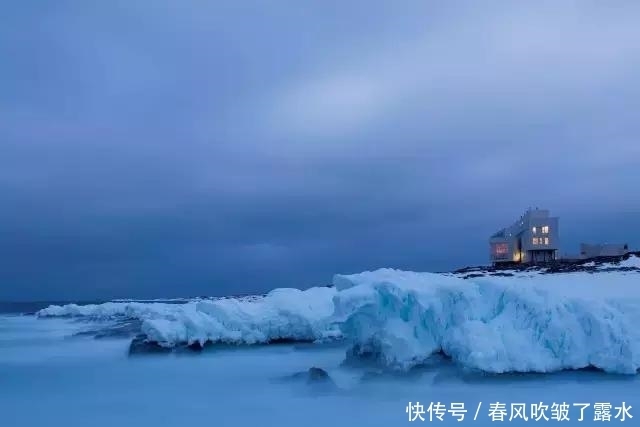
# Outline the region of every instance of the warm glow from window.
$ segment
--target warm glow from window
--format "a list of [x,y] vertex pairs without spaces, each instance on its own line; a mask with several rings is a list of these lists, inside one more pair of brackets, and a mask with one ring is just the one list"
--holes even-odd
[[493,253],[496,255],[506,255],[508,252],[508,244],[506,243],[497,243],[499,244],[494,244],[493,249]]
[[539,243],[539,238],[535,237],[533,239],[533,245],[538,245]]
[[549,234],[549,226],[543,226],[542,229],[542,233],[545,234]]
[[549,238],[547,237],[544,238],[544,243],[545,245],[549,245]]
[[537,233],[537,228],[535,227],[532,228],[532,233],[535,234]]

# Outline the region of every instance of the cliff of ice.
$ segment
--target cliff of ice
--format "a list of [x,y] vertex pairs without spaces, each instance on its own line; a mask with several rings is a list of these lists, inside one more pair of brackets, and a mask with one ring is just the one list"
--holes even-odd
[[333,307],[332,297],[336,292],[334,288],[324,287],[316,287],[304,291],[296,289],[275,289],[263,297],[230,298],[206,300],[202,299],[180,304],[164,303],[113,302],[91,305],[77,305],[51,306],[38,312],[37,317],[76,317],[94,320],[133,319],[141,321],[141,330],[146,340],[164,347],[174,347],[180,345],[215,343],[251,344],[266,343],[282,340],[299,341],[312,341],[335,338],[340,332],[331,322]]
[[342,332],[353,342],[351,353],[375,359],[389,369],[407,370],[423,363],[434,353],[443,353],[464,367],[495,373],[514,372],[544,372],[595,367],[608,372],[634,374],[640,366],[640,332],[637,327],[640,321],[640,276],[637,272],[621,273],[526,274],[510,277],[486,277],[466,280],[450,275],[406,272],[388,269],[351,275],[337,275],[333,281],[340,291],[334,298],[336,320],[340,322]]
[[463,367],[495,373],[512,372],[547,372],[594,367],[613,373],[635,374],[640,364],[640,259],[632,256],[618,263],[586,263],[577,270],[551,273],[544,269],[484,270],[476,268],[453,273],[419,273],[385,269],[350,275],[336,275],[333,281],[334,287],[316,287],[304,291],[296,289],[278,289],[259,297],[193,300],[179,303],[123,301],[92,305],[51,306],[37,313],[39,317],[77,317],[91,320],[134,319],[140,322],[140,332],[146,341],[167,348],[198,343],[258,344],[279,341],[315,341],[327,339],[344,339],[350,347],[348,357],[367,356],[388,369],[405,371],[426,362],[434,353],[443,353]]

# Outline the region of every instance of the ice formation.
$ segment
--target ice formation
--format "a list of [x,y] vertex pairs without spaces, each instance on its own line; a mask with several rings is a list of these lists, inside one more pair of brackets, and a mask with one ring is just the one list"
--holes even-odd
[[334,297],[336,320],[340,320],[342,332],[354,342],[352,352],[374,358],[390,369],[407,370],[423,363],[434,353],[442,352],[464,367],[495,373],[514,372],[547,372],[594,367],[613,373],[635,374],[640,366],[640,332],[637,327],[640,317],[640,275],[616,272],[595,274],[579,273],[548,275],[539,274],[526,277],[495,277],[467,280],[451,276],[385,269],[348,276],[338,274],[333,281],[341,291]]
[[632,256],[627,259],[623,261],[622,260],[619,264],[620,267],[629,268],[635,268],[640,269],[640,258],[635,256]]
[[171,317],[146,320],[142,326],[143,333],[152,341],[164,346],[173,346],[179,343],[193,343],[220,342],[244,344],[266,343],[278,340],[313,341],[334,337],[339,332],[331,323],[331,315],[333,311],[332,297],[335,293],[335,288],[319,287],[303,291],[295,289],[276,289],[259,301],[247,302],[231,299],[208,302],[200,302]]
[[144,303],[131,301],[82,306],[52,306],[39,312],[38,317],[77,316],[93,319],[131,318],[141,320],[141,331],[147,340],[165,347],[196,343],[219,342],[242,344],[268,343],[281,340],[304,341],[345,338],[351,341],[350,355],[364,355],[372,357],[389,369],[406,370],[423,363],[434,353],[444,353],[464,367],[495,373],[514,372],[547,372],[594,367],[613,373],[635,374],[640,366],[640,271],[632,268],[640,265],[640,258],[631,258],[596,272],[578,271],[548,274],[543,271],[529,270],[496,273],[453,274],[417,273],[386,269],[351,275],[335,275],[333,288],[319,287],[303,291],[296,289],[277,289],[262,297],[195,300],[184,303]]
[[38,312],[38,317],[86,317],[92,319],[132,318],[142,321],[141,330],[147,340],[166,347],[172,347],[183,344],[218,342],[241,344],[267,343],[278,340],[311,341],[334,338],[341,333],[331,322],[333,307],[332,297],[336,292],[334,288],[318,287],[303,291],[296,289],[277,289],[262,297],[234,298],[192,301],[185,304],[117,302],[82,306],[73,304],[62,306],[51,306]]
[[76,304],[58,305],[52,305],[37,312],[37,317],[71,317],[86,318],[98,320],[107,320],[120,318],[143,319],[153,317],[166,315],[182,309],[182,304],[155,303],[133,302],[108,302],[100,304],[94,304],[80,305]]

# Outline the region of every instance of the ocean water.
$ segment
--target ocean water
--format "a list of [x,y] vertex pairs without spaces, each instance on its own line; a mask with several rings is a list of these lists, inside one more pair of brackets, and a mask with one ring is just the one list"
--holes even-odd
[[[431,365],[402,376],[386,374],[366,365],[344,366],[346,344],[318,345],[276,345],[252,347],[216,347],[197,353],[128,356],[129,337],[98,339],[77,332],[104,326],[71,319],[38,319],[32,316],[0,315],[0,425],[12,427],[54,425],[73,426],[183,426],[187,425],[242,426],[337,425],[392,426],[430,423],[428,409],[430,403],[441,403],[448,410],[453,402],[463,404],[467,412],[461,423],[450,412],[432,422],[441,425],[486,425],[493,422],[490,414],[491,404],[505,404],[505,424],[560,423],[552,418],[551,408],[546,413],[549,421],[509,420],[511,404],[527,404],[527,417],[533,403],[569,405],[569,421],[561,421],[566,425],[597,425],[603,423],[595,420],[594,403],[611,403],[611,423],[619,423],[615,408],[625,402],[634,418],[624,421],[630,425],[640,425],[640,400],[636,391],[640,384],[637,376],[609,375],[597,372],[569,372],[546,375],[485,375],[463,371],[446,360],[437,360]],[[334,383],[310,381],[307,372],[310,367],[323,368]],[[406,410],[409,402],[421,404],[425,412],[412,423]],[[582,421],[578,421],[581,409],[575,403],[589,403]],[[479,404],[478,417],[473,420]]]
[[0,314],[12,314],[33,313],[50,305],[63,305],[68,302],[56,301],[52,301],[18,302],[12,302],[0,301]]

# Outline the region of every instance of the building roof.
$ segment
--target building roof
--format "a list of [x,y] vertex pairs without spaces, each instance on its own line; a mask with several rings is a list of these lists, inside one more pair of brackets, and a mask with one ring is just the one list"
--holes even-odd
[[491,238],[504,238],[505,236],[505,229],[503,229],[499,231],[491,236]]

